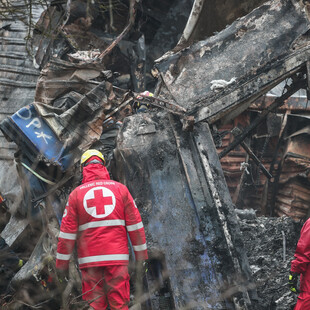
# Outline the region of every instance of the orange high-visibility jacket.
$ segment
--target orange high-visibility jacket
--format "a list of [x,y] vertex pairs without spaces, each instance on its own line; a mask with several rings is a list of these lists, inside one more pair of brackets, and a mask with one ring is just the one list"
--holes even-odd
[[56,259],[56,267],[59,269],[67,269],[74,246],[76,241],[79,266],[81,269],[89,267],[95,267],[113,265],[127,265],[129,262],[129,256],[127,232],[128,232],[135,254],[136,260],[143,260],[147,259],[147,248],[144,228],[139,211],[136,206],[134,201],[126,186],[110,179],[108,171],[103,165],[97,164],[91,164],[83,168],[83,180],[81,185],[71,192],[63,216],[61,224]]

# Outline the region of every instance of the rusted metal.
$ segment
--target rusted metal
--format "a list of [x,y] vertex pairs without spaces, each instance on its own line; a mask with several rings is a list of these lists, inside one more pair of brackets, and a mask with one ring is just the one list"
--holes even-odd
[[[310,104],[309,106],[307,97],[303,97],[291,96],[291,97],[285,100],[283,104],[279,107],[277,109],[278,112],[285,113],[285,111],[292,111],[296,112],[300,111],[305,112],[305,111],[309,112],[310,110]],[[253,102],[249,108],[249,110],[256,110],[260,111],[270,106],[273,102],[276,97],[267,94],[259,98],[254,102]]]
[[287,149],[286,154],[288,156],[304,159],[310,161],[310,126],[306,126],[301,130],[291,135],[287,145]]
[[[309,207],[310,193],[309,180],[305,179],[305,172],[310,164],[309,160],[293,159],[290,157],[284,161],[281,176],[279,179],[279,187],[275,201],[275,214],[279,216],[289,216],[297,220],[304,219],[309,213]],[[304,181],[300,180],[304,179]]]
[[245,139],[249,134],[251,132],[265,119],[270,112],[277,108],[277,107],[282,105],[284,101],[297,91],[298,89],[302,88],[305,84],[305,79],[296,82],[290,86],[286,86],[286,92],[280,97],[276,98],[272,104],[265,110],[249,125],[247,129],[243,131],[243,133],[238,136],[228,147],[219,154],[220,159],[221,158],[227,154]]
[[[240,180],[242,175],[245,170],[241,170],[242,163],[247,162],[247,154],[239,144],[237,147],[224,157],[220,161],[231,196],[234,197],[237,190],[239,190],[238,187],[240,184]],[[233,140],[233,136],[231,133],[232,128],[237,126],[244,127],[248,127],[250,120],[248,113],[243,113],[232,121],[218,129],[215,133],[213,129],[213,138],[219,140],[215,143],[217,143],[217,150],[218,154],[228,146]],[[237,201],[233,199],[234,204]],[[219,136],[218,138],[215,136]]]
[[271,202],[275,207],[275,214],[279,216],[285,215],[293,218],[297,220],[305,218],[309,213],[310,185],[309,170],[310,164],[310,146],[309,148],[310,135],[309,126],[307,126],[302,129],[290,135],[287,139],[287,144],[286,151],[283,155],[283,159],[280,164],[280,171],[278,171],[278,175],[276,187],[273,191],[273,201]]

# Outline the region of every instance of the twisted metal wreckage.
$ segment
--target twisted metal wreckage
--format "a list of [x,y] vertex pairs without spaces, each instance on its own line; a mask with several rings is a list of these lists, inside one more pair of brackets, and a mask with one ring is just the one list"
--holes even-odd
[[[37,284],[40,295],[34,302],[39,304],[45,300],[47,306],[56,299],[51,283],[47,283],[47,276],[54,273],[54,253],[62,214],[68,194],[79,181],[78,163],[81,152],[92,146],[102,150],[110,160],[109,164],[113,177],[128,186],[142,215],[146,231],[150,259],[148,272],[143,283],[144,294],[141,303],[142,309],[250,309],[256,305],[256,293],[233,205],[219,160],[238,145],[275,109],[298,90],[309,87],[309,62],[310,46],[308,40],[309,18],[308,4],[292,0],[276,0],[265,3],[213,36],[190,45],[190,35],[198,18],[193,12],[201,7],[203,2],[195,1],[189,21],[177,47],[156,60],[153,73],[158,77],[153,97],[138,95],[146,87],[139,71],[134,70],[135,92],[116,86],[114,74],[104,68],[114,44],[119,43],[134,22],[135,1],[131,1],[129,22],[119,37],[106,47],[105,52],[83,54],[77,50],[63,25],[69,20],[62,5],[52,5],[42,12],[42,7],[33,7],[33,19],[41,16],[34,37],[36,49],[34,68],[28,54],[14,49],[18,43],[25,49],[23,40],[19,37],[22,26],[16,21],[10,27],[16,29],[16,37],[3,37],[0,56],[7,61],[0,79],[2,86],[0,108],[6,111],[0,126],[3,133],[2,166],[3,171],[0,189],[7,200],[7,207],[12,215],[0,234],[9,246],[25,243],[31,248],[27,262],[12,278],[10,289],[16,292],[25,283],[45,283]],[[234,141],[218,155],[213,139],[213,130],[242,113],[258,98],[286,79],[290,80],[279,97],[242,132],[237,132]],[[78,296],[79,275],[73,258],[70,268],[71,279],[64,294],[63,308],[84,306]],[[131,108],[138,97],[141,103],[150,107],[143,113],[132,113]],[[111,117],[124,123],[119,128],[107,126]],[[16,298],[30,304],[30,300],[17,293]],[[17,144],[14,163],[9,160]],[[46,29],[53,32],[53,36],[43,36]],[[14,81],[15,72],[25,76]],[[17,102],[15,106],[6,105],[8,101]],[[113,142],[117,133],[116,148]],[[20,189],[17,179],[22,180]]]

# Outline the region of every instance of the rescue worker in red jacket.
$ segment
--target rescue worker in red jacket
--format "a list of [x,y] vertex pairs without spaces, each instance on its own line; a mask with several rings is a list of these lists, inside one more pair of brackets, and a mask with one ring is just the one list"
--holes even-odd
[[57,270],[63,273],[68,270],[69,261],[76,242],[77,245],[78,262],[82,277],[82,287],[83,299],[88,301],[93,309],[106,309],[109,305],[111,310],[116,309],[127,309],[130,297],[128,268],[129,256],[127,232],[130,238],[137,262],[148,259],[145,233],[140,214],[131,195],[126,186],[110,179],[108,171],[104,165],[105,161],[103,156],[98,150],[90,149],[81,156],[81,163],[83,170],[83,183],[71,192],[62,219],[57,249],[56,264]]
[[[310,219],[308,219],[302,227],[300,237],[296,249],[294,256],[295,258],[291,263],[291,269],[289,277],[289,284],[290,290],[296,293],[300,292],[299,293],[298,300],[294,309],[295,310],[305,310],[310,309]],[[300,276],[300,286],[298,290],[297,284],[299,274]]]

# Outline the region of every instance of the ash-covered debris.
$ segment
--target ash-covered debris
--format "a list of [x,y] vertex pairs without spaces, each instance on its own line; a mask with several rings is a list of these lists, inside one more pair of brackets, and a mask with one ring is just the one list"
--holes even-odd
[[[33,88],[25,106],[15,106],[9,113],[5,108],[17,101],[6,97],[2,124],[3,138],[16,144],[18,152],[9,151],[9,157],[17,161],[18,178],[26,184],[23,188],[24,198],[18,209],[20,218],[15,218],[10,198],[11,188],[4,191],[12,217],[1,232],[1,236],[12,249],[22,254],[23,265],[8,275],[12,280],[9,290],[3,289],[2,308],[9,309],[39,308],[48,309],[68,308],[82,310],[80,279],[75,260],[71,262],[70,281],[64,294],[59,285],[54,264],[59,226],[69,191],[79,178],[78,165],[79,154],[91,146],[104,152],[106,159],[117,167],[114,177],[130,187],[142,215],[146,230],[150,262],[143,289],[148,297],[141,309],[251,309],[254,302],[256,309],[287,309],[296,302],[286,286],[289,267],[301,226],[289,219],[256,218],[255,211],[238,211],[250,265],[247,259],[238,222],[209,126],[224,123],[244,111],[253,99],[262,94],[297,70],[292,87],[271,106],[278,107],[291,94],[306,85],[305,66],[310,54],[310,45],[292,50],[288,48],[309,28],[309,17],[296,2],[275,0],[269,2],[215,36],[182,49],[171,51],[159,61],[152,77],[149,69],[155,59],[171,48],[177,42],[180,16],[188,16],[192,1],[119,1],[126,5],[102,12],[95,1],[72,1],[70,10],[54,1],[37,22],[33,39],[36,68],[42,72],[29,71],[34,77],[34,83],[22,84]],[[208,90],[212,82],[229,81],[236,72],[236,81],[217,93]],[[14,64],[14,68],[5,67],[11,75],[19,65]],[[268,32],[277,19],[277,31]],[[189,18],[188,26],[193,25],[194,11]],[[141,283],[132,286],[132,294]],[[244,137],[251,132],[250,128],[243,133]],[[255,54],[250,43],[255,41]],[[212,66],[207,71],[205,65]],[[237,144],[243,143],[240,137]]]
[[253,217],[254,210],[236,210],[240,220],[240,227],[244,242],[253,278],[259,299],[255,303],[254,310],[264,310],[268,309],[277,310],[289,310],[294,308],[297,300],[297,296],[289,290],[287,283],[290,269],[290,263],[293,258],[302,226],[302,222],[297,222],[288,217]]

